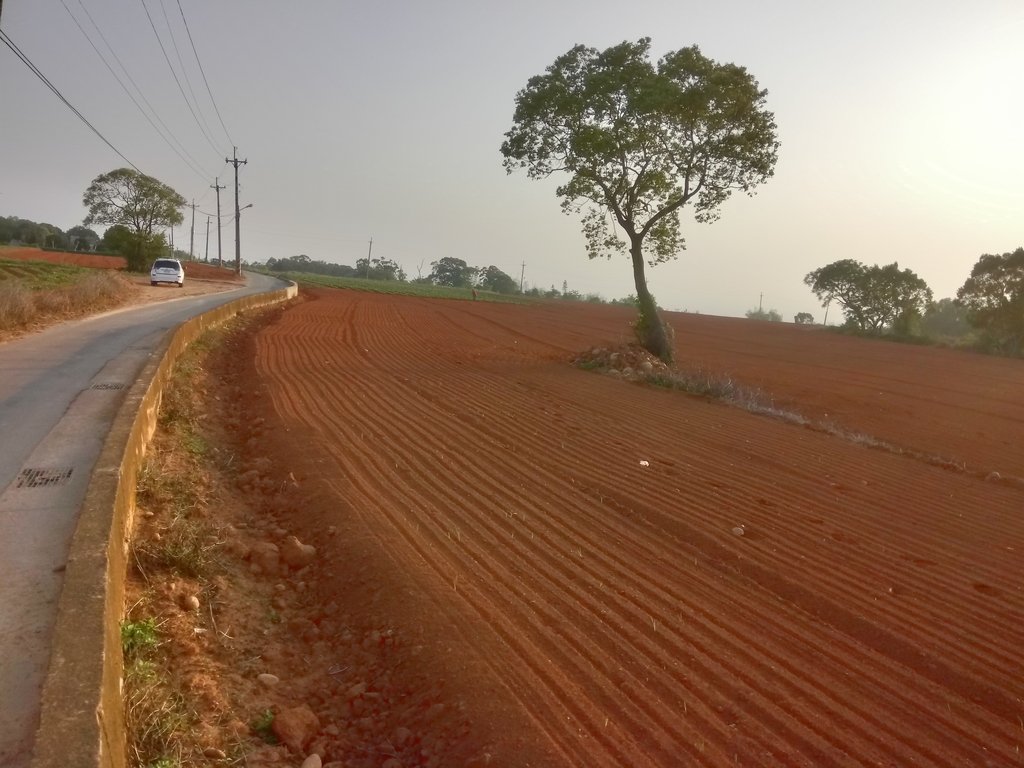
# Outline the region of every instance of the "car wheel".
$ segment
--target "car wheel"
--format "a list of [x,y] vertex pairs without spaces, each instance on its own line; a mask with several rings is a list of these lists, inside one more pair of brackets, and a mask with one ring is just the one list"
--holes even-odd
[[183,288],[183,282],[181,282],[177,284],[179,288]]
[[151,281],[151,286],[157,286],[157,281]]

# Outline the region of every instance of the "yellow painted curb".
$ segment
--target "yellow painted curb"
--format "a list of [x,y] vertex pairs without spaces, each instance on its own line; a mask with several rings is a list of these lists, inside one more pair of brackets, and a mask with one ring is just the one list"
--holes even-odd
[[43,687],[40,723],[36,736],[31,768],[125,768],[126,746],[122,699],[123,671],[120,630],[123,615],[127,556],[134,512],[137,476],[156,425],[162,395],[176,361],[185,349],[207,329],[220,324],[244,311],[284,301],[298,295],[295,283],[282,290],[248,296],[226,304],[188,320],[165,337],[120,406],[91,476],[71,546],[59,605],[48,673]]

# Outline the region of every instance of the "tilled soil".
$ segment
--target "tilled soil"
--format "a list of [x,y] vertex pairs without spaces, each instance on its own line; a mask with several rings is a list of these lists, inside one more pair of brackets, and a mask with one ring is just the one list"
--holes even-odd
[[[240,442],[241,483],[266,481],[268,522],[252,524],[252,536],[280,542],[292,534],[317,546],[316,576],[302,580],[303,625],[274,640],[288,663],[323,652],[335,668],[275,703],[280,709],[307,704],[318,715],[327,755],[348,765],[671,766],[1016,766],[1023,741],[1024,574],[1024,440],[1024,363],[968,354],[842,337],[817,329],[688,315],[673,315],[681,364],[735,377],[779,406],[832,429],[811,429],[685,394],[570,366],[570,358],[597,345],[616,349],[630,340],[627,310],[559,303],[518,306],[432,300],[316,289],[238,341],[218,378],[235,382],[217,418]],[[273,651],[249,671],[276,673]],[[302,762],[301,749],[274,758]]]

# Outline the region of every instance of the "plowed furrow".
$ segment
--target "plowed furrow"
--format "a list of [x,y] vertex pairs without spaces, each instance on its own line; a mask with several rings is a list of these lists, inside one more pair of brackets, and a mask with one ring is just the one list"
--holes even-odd
[[[636,623],[635,617],[633,623]],[[457,502],[460,500],[456,500]]]
[[[424,595],[455,621],[470,620],[462,640],[482,658],[566,762],[583,765],[650,764],[747,765],[974,764],[986,750],[1009,757],[1021,742],[1019,688],[1020,567],[1010,553],[978,558],[979,547],[1019,543],[1019,493],[720,406],[563,368],[562,355],[594,344],[593,328],[548,308],[532,309],[347,295],[345,302],[325,291],[266,330],[258,363],[278,414],[306,433],[339,477],[331,482],[393,562],[420,569]],[[886,385],[897,408],[959,396],[968,388],[862,371],[845,384],[861,398]],[[1004,399],[995,383],[990,397],[960,410],[982,417]],[[828,367],[793,361],[806,377]],[[764,362],[781,357],[778,344],[759,353]]]

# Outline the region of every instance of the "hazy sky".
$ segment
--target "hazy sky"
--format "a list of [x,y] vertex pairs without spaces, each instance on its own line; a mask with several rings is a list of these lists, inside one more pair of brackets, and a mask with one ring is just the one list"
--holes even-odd
[[[677,260],[649,271],[649,285],[663,307],[735,316],[763,301],[790,320],[797,311],[823,312],[801,279],[810,270],[840,258],[910,267],[929,283],[937,298],[954,294],[981,253],[1003,253],[1024,244],[1024,4],[1019,0],[865,0],[857,2],[735,0],[714,3],[677,0],[375,1],[179,0],[231,141],[225,135],[204,86],[174,0],[4,0],[0,26],[83,114],[135,165],[214,211],[213,177],[231,185],[231,142],[249,162],[242,169],[242,235],[243,258],[256,261],[304,253],[315,259],[353,264],[373,242],[373,255],[397,260],[413,278],[438,258],[452,255],[479,267],[495,264],[518,279],[524,261],[527,285],[569,287],[614,298],[634,292],[628,258],[588,262],[578,219],[561,214],[552,183],[504,173],[499,148],[511,121],[516,91],[577,42],[600,48],[649,35],[655,55],[696,43],[710,58],[744,65],[767,91],[782,145],[775,176],[752,197],[734,196],[713,225],[697,224],[684,208],[686,247]],[[94,176],[125,164],[45,88],[5,46],[0,46],[0,212],[69,228],[83,219],[82,194]],[[145,108],[85,13],[86,8],[165,125],[199,168],[178,158],[130,100],[73,21],[72,13]],[[171,74],[145,12],[148,7],[186,94],[193,90],[213,144],[204,137]],[[196,220],[196,251],[205,250],[205,217]],[[225,225],[224,251],[233,255],[233,228]],[[225,213],[234,207],[230,185],[221,198]],[[188,249],[188,220],[174,242]],[[174,42],[186,67],[182,77]]]

